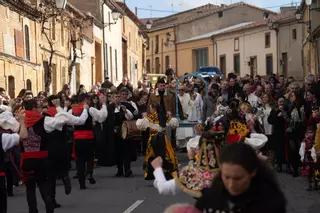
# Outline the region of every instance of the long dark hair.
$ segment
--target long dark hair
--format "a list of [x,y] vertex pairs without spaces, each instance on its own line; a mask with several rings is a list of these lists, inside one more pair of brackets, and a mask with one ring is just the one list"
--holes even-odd
[[[90,96],[89,105],[91,107],[93,107],[99,110],[101,109],[101,104],[100,103],[99,96],[95,94]],[[94,101],[95,98],[98,98],[98,103],[95,104]]]
[[292,102],[292,107],[295,108],[300,109],[303,105],[304,107],[304,93],[302,89],[299,89],[295,91],[292,93],[296,96],[296,100],[295,100],[293,104]]
[[[268,167],[266,163],[261,161],[258,157],[255,151],[251,146],[241,143],[237,143],[235,144],[231,144],[226,146],[221,150],[220,159],[220,164],[227,163],[238,165],[245,169],[249,173],[257,172],[254,178],[253,176],[251,185],[253,182],[258,185],[261,184],[267,185],[267,186],[272,188],[275,193],[282,196],[285,201],[284,195],[280,188],[278,183],[272,171]],[[219,183],[215,180],[212,185],[212,190]]]

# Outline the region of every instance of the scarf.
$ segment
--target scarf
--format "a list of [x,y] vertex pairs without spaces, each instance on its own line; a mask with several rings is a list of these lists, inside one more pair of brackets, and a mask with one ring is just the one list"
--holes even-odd
[[26,114],[25,123],[27,128],[31,127],[35,124],[42,118],[43,118],[43,115],[40,114],[36,112],[29,110],[25,110],[25,116]]
[[57,113],[56,107],[49,107],[47,111],[46,112],[50,117],[54,117]]
[[80,103],[82,104],[79,104],[73,107],[72,110],[73,115],[78,116],[80,116],[83,111],[83,109],[84,103]]

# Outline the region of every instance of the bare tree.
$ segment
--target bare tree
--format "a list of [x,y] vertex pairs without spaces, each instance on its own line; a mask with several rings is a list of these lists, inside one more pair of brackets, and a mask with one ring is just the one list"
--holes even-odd
[[77,43],[81,41],[82,37],[82,29],[89,26],[87,22],[89,20],[93,21],[91,16],[86,16],[82,14],[74,15],[73,12],[69,11],[67,6],[67,10],[59,11],[56,7],[54,1],[50,0],[43,0],[39,6],[41,10],[42,14],[39,21],[41,25],[41,32],[45,37],[49,47],[48,54],[49,52],[48,62],[48,66],[45,73],[44,79],[45,87],[45,91],[48,92],[50,91],[50,87],[52,83],[53,60],[54,54],[58,53],[55,47],[55,43],[51,36],[49,35],[53,29],[52,30],[52,26],[48,28],[47,24],[53,20],[60,21],[62,24],[67,23],[67,28],[70,34],[70,41],[72,48],[72,53],[71,60],[70,64],[68,68],[68,84],[70,84],[72,79],[72,70],[76,63],[77,58],[82,57],[77,55]]

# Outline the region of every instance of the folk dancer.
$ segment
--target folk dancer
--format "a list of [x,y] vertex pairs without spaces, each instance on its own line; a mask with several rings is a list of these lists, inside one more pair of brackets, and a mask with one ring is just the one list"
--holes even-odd
[[116,91],[112,93],[111,98],[112,103],[111,106],[113,110],[114,113],[112,114],[113,118],[113,124],[115,145],[116,159],[117,168],[118,170],[116,174],[116,177],[131,177],[132,175],[131,164],[130,145],[127,140],[122,139],[121,130],[123,122],[127,120],[132,120],[134,117],[130,110],[125,107],[127,106],[122,105],[121,102],[120,93]]
[[59,116],[63,114],[66,118],[65,124],[61,130],[55,130],[48,134],[47,140],[48,144],[48,154],[49,172],[51,183],[53,200],[55,208],[59,208],[62,206],[56,202],[56,180],[58,176],[61,178],[65,188],[65,192],[68,196],[71,192],[72,187],[69,175],[69,159],[67,131],[67,125],[83,125],[87,119],[88,115],[86,110],[83,111],[80,117],[76,117],[63,111],[60,106],[60,101],[57,95],[52,95],[48,97],[48,110],[42,114],[45,116],[52,117]]
[[29,213],[38,213],[36,195],[36,185],[38,184],[41,195],[45,203],[47,213],[54,213],[54,204],[52,192],[51,182],[49,178],[50,177],[48,151],[50,141],[48,138],[51,136],[47,133],[51,133],[55,130],[62,131],[63,126],[67,123],[70,118],[65,114],[62,113],[58,114],[54,117],[44,116],[41,114],[42,108],[40,102],[34,99],[31,99],[26,101],[24,105],[25,109],[26,117],[25,121],[28,133],[28,138],[22,140],[20,147],[21,147],[21,170],[26,187],[27,200],[29,208]]
[[[83,125],[79,125],[74,127],[74,150],[73,154],[76,161],[77,173],[81,191],[82,190],[86,189],[86,177],[90,184],[95,184],[96,180],[93,178],[94,158],[94,145],[93,140],[94,142],[93,127],[93,120],[97,121],[101,121],[103,122],[106,118],[108,114],[106,107],[106,97],[102,95],[99,98],[101,103],[104,103],[100,111],[92,107],[89,109],[89,113],[88,117]],[[84,105],[86,107],[90,97],[86,94],[80,94],[78,97],[79,104],[73,107],[69,112],[76,116],[80,116],[84,109]]]
[[[5,164],[4,160],[6,151],[17,145],[19,145],[20,140],[28,137],[28,135],[25,124],[25,115],[20,113],[17,117],[17,121],[10,119],[3,120],[4,116],[1,116],[0,121],[0,125],[1,129],[10,130],[14,132],[14,130],[20,127],[19,135],[18,133],[0,133],[0,188],[0,213],[7,213],[7,193],[5,179]],[[14,126],[11,124],[15,124]],[[9,117],[13,118],[12,116]]]
[[174,118],[167,114],[164,106],[163,99],[163,95],[161,98],[160,105],[154,103],[150,105],[150,111],[148,114],[144,113],[144,119],[138,119],[136,123],[137,127],[143,131],[148,128],[150,129],[149,136],[144,164],[144,176],[145,180],[154,180],[153,171],[151,163],[155,158],[160,157],[162,158],[164,162],[163,166],[167,179],[173,179],[173,174],[177,169],[178,162],[173,149],[169,140],[166,134],[166,127],[175,128],[179,126],[178,119]]

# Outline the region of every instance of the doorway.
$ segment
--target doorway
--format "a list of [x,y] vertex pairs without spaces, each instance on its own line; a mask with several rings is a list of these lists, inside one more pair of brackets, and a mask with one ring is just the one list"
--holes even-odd
[[26,84],[26,88],[27,90],[31,90],[32,92],[32,83],[30,79],[27,79]]
[[282,53],[282,74],[286,79],[288,72],[288,58],[287,53]]
[[252,56],[254,57],[250,57],[250,74],[253,78],[254,77],[257,75],[257,56]]
[[226,55],[221,55],[220,58],[220,62],[219,63],[220,67],[220,71],[221,71],[225,79],[226,77]]
[[9,76],[8,79],[8,90],[10,98],[13,98],[11,99],[15,98],[15,78],[13,76]]

